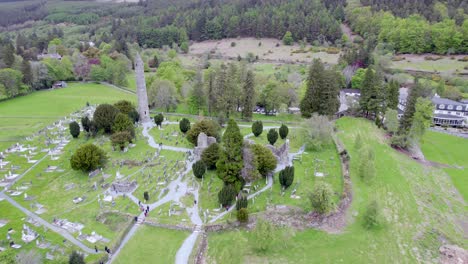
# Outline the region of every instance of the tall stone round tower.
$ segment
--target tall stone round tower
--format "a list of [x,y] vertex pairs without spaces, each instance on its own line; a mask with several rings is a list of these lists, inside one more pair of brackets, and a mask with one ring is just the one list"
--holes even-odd
[[150,121],[148,101],[147,94],[145,78],[144,73],[144,64],[138,52],[136,55],[135,67],[136,77],[137,92],[138,104],[138,109],[140,120],[142,123]]

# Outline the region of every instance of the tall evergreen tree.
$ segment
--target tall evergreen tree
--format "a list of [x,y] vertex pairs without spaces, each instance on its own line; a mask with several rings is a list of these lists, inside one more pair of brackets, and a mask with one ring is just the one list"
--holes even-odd
[[201,71],[200,70],[197,74],[194,86],[191,92],[190,100],[190,104],[193,112],[197,114],[205,107],[206,103],[206,99],[203,87],[203,80]]
[[254,74],[252,70],[248,70],[246,76],[245,81],[243,85],[243,92],[242,113],[242,118],[249,121],[252,119],[252,114],[255,101],[255,91]]
[[3,48],[2,53],[2,59],[5,64],[8,67],[6,68],[11,68],[13,65],[15,61],[15,56],[14,58],[15,51],[14,47],[11,42],[8,41]]
[[226,117],[229,118],[232,112],[236,111],[237,101],[238,96],[239,98],[239,80],[238,69],[235,63],[231,63],[228,65],[227,76],[227,81],[225,85],[225,89],[223,93],[222,92],[223,98],[223,109],[226,114]]
[[205,87],[208,98],[208,112],[210,116],[215,112],[217,99],[215,91],[215,72],[211,69],[210,69],[206,72],[205,81]]
[[216,165],[219,178],[223,180],[227,184],[234,184],[239,191],[242,184],[240,173],[243,166],[242,153],[243,138],[239,128],[236,122],[231,118],[228,123],[227,127],[222,139],[223,144],[219,159]]
[[387,85],[387,96],[386,100],[387,106],[388,108],[396,110],[398,106],[399,98],[399,85],[397,81],[391,80]]
[[302,116],[307,118],[311,117],[312,113],[318,112],[320,105],[320,90],[322,86],[323,88],[324,82],[324,75],[325,69],[323,63],[318,59],[314,59],[309,71],[307,79],[307,88],[306,93],[303,99],[300,104],[300,108],[301,110]]
[[31,67],[30,63],[27,59],[23,59],[21,66],[21,71],[23,75],[23,83],[27,85],[31,85],[33,81],[33,76]]
[[371,66],[366,71],[361,87],[360,92],[360,98],[359,102],[361,110],[368,116],[371,107],[373,106],[370,106],[370,101],[372,96],[374,92],[375,78],[375,73]]
[[225,64],[223,63],[216,72],[215,87],[214,85],[215,90],[214,91],[216,99],[215,106],[215,111],[219,114],[226,114],[226,109],[225,105],[228,103],[224,100],[228,99],[223,95],[226,93],[227,88],[227,68]]
[[340,87],[338,82],[339,78],[338,73],[332,70],[327,70],[325,73],[325,84],[321,91],[321,96],[323,99],[321,100],[322,104],[318,112],[319,114],[324,115],[331,116],[337,112],[339,108],[340,104],[339,97]]
[[400,135],[407,135],[409,132],[411,128],[417,100],[421,95],[422,93],[422,88],[418,81],[416,79],[416,84],[411,88],[406,102],[405,111],[402,118],[401,117],[398,133]]

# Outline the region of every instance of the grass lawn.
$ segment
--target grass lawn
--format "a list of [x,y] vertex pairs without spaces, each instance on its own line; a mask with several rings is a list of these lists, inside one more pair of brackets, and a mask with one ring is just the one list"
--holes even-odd
[[411,61],[406,60],[398,61],[394,61],[391,63],[391,67],[396,69],[409,70],[416,70],[433,72],[437,71],[438,72],[453,72],[457,70],[461,71],[461,72],[465,71],[464,68],[468,63],[455,60],[452,60],[448,58],[444,58],[436,61],[423,60]]
[[1,102],[0,103],[0,149],[2,150],[23,139],[26,136],[30,135],[48,125],[84,107],[88,101],[90,104],[111,103],[124,99],[133,101],[137,100],[135,96],[104,85],[89,83],[70,83],[67,88],[55,90],[40,91],[24,96]]
[[[424,166],[393,150],[388,144],[383,132],[377,129],[374,124],[364,119],[344,118],[337,121],[338,135],[345,145],[351,157],[350,172],[353,183],[353,201],[347,215],[349,225],[342,234],[330,234],[312,229],[290,232],[290,238],[272,238],[273,244],[264,254],[253,250],[255,243],[251,233],[244,230],[210,234],[208,238],[208,262],[225,263],[395,263],[431,262],[438,257],[441,237],[463,248],[467,248],[467,241],[463,237],[463,232],[456,222],[467,212],[462,202],[449,191],[453,184],[443,170]],[[354,148],[355,137],[359,132],[366,140],[366,144],[374,149],[376,158],[375,164],[377,173],[375,180],[369,185],[363,182],[357,173],[360,155]],[[376,200],[380,207],[380,226],[369,231],[363,227],[363,214],[371,200]],[[236,255],[228,252],[232,245],[226,241],[242,241],[236,249]],[[281,229],[274,233],[285,232]],[[228,257],[229,261],[223,261]]]
[[144,226],[140,226],[133,238],[127,243],[115,260],[115,264],[139,263],[143,264],[148,263],[175,263],[175,256],[177,251],[185,239],[189,235],[187,232],[165,229],[142,225]]
[[187,148],[192,148],[194,147],[181,132],[178,125],[168,124],[170,125],[162,125],[162,130],[156,127],[152,128],[149,132],[157,143],[162,143],[163,145]]
[[461,168],[454,168],[444,169],[444,171],[450,175],[455,186],[467,202],[468,200],[468,159],[466,155],[466,151],[468,148],[468,139],[467,139],[433,131],[427,131],[424,136],[421,148],[427,160],[433,161],[449,165],[460,167]]

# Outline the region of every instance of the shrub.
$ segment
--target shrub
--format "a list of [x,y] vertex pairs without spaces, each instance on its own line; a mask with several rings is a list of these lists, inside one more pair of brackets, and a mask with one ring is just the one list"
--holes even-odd
[[109,104],[100,104],[96,109],[94,113],[93,120],[95,123],[98,129],[103,129],[105,133],[111,133],[112,129],[112,126],[114,122],[115,118],[119,112],[119,110],[113,106]]
[[72,169],[77,170],[81,170],[85,172],[91,171],[103,166],[107,160],[106,154],[103,150],[96,146],[92,144],[86,144],[79,147],[71,157],[70,162]]
[[311,195],[310,194],[310,199],[312,206],[313,209],[317,212],[321,214],[327,213],[333,209],[334,208],[333,195],[333,191],[330,185],[327,183],[320,181],[318,182],[317,182]]
[[130,132],[126,131],[121,131],[113,134],[110,138],[113,146],[116,147],[117,147],[122,151],[125,149],[127,142],[130,143],[132,139]]
[[468,56],[463,56],[462,58],[458,59],[458,61],[467,62],[468,62]]
[[366,209],[363,216],[363,220],[364,220],[363,224],[365,228],[370,229],[378,226],[379,224],[379,206],[376,200],[370,202]]
[[362,150],[360,154],[360,162],[358,170],[359,170],[359,175],[364,182],[370,184],[375,177],[376,173],[374,162],[375,160],[375,155],[372,149],[371,148],[367,148],[367,149]]
[[77,138],[79,136],[80,132],[80,128],[79,124],[75,121],[74,121],[69,124],[70,134],[74,137],[72,138]]
[[128,115],[132,110],[135,110],[135,108],[131,102],[126,100],[121,100],[114,104],[114,107],[118,109],[121,113]]
[[195,177],[200,178],[202,178],[206,171],[206,167],[202,160],[195,162],[192,166],[192,170]]
[[189,120],[187,118],[183,118],[179,123],[179,127],[181,132],[185,134],[186,132],[190,130],[191,125]]
[[84,130],[84,131],[89,132],[90,130],[90,126],[91,120],[87,117],[89,116],[86,116],[81,118],[81,124]]
[[340,49],[335,47],[329,47],[326,49],[326,53],[331,54],[336,54],[340,53]]
[[270,144],[273,145],[274,145],[278,138],[278,132],[274,129],[270,129],[267,135],[267,138]]
[[220,148],[219,144],[218,143],[214,143],[212,144],[202,152],[201,159],[205,165],[206,165],[207,169],[211,170],[216,169],[216,164],[219,158]]
[[278,238],[277,234],[276,229],[271,223],[259,219],[256,224],[255,228],[252,232],[252,238],[253,246],[254,250],[258,252],[263,253],[267,251],[271,248],[273,244],[277,242],[279,238]]
[[236,45],[236,42],[231,42],[230,46],[233,47],[237,46]]
[[293,183],[294,179],[294,167],[292,166],[287,166],[286,168],[280,171],[279,176],[279,181],[281,185],[284,189],[288,188]]
[[164,121],[164,117],[162,113],[157,114],[155,117],[154,115],[154,120],[157,126],[161,126],[162,122]]
[[224,185],[224,187],[222,188],[218,194],[218,200],[221,205],[225,207],[226,207],[232,204],[232,202],[237,194],[236,189],[233,185],[229,184],[230,185]]
[[305,131],[304,140],[306,144],[307,149],[315,150],[319,150],[325,146],[332,144],[332,140],[333,128],[332,124],[326,116],[322,116],[315,113],[310,118],[304,121],[304,129],[301,131]]
[[69,257],[69,264],[85,264],[84,257],[79,253],[75,251],[72,251],[71,255]]
[[252,125],[252,133],[253,133],[255,137],[257,137],[262,134],[263,130],[263,125],[262,121],[255,121]]
[[289,132],[289,130],[287,126],[283,124],[282,124],[280,128],[279,129],[279,134],[281,138],[281,139],[285,139],[287,136]]
[[261,175],[265,177],[276,168],[277,164],[277,160],[270,149],[268,149],[268,148],[258,144],[255,144],[251,146],[252,151],[254,155],[255,163],[258,171]]
[[248,221],[248,212],[247,208],[241,208],[241,209],[237,211],[237,218],[239,222],[243,223],[247,223]]
[[216,137],[218,140],[219,136],[219,132],[220,128],[214,121],[206,119],[204,119],[194,124],[191,128],[187,133],[187,138],[189,142],[196,146],[197,144],[198,135],[202,132],[204,133],[208,136]]
[[406,59],[404,56],[393,56],[392,59],[392,61],[402,61]]
[[244,195],[242,195],[237,199],[236,204],[236,210],[238,211],[242,209],[243,208],[247,208],[248,204],[248,200],[246,196]]
[[146,190],[143,195],[144,196],[144,200],[147,201],[149,200],[149,194]]
[[357,150],[361,149],[361,148],[363,144],[362,140],[361,135],[359,132],[356,137],[354,146],[355,150]]
[[132,123],[137,123],[139,120],[139,113],[134,109],[128,113],[129,118],[134,122]]
[[133,123],[129,116],[125,114],[121,113],[119,113],[115,118],[114,123],[112,126],[112,130],[114,133],[126,131],[131,135],[131,138],[134,138],[135,134],[135,131]]
[[283,41],[284,45],[292,45],[294,41],[292,34],[290,31],[287,31],[283,37]]

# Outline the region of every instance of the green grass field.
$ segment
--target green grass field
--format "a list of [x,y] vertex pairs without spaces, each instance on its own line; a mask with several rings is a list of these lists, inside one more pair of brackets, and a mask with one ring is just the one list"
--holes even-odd
[[391,68],[406,70],[415,70],[433,72],[449,72],[453,73],[457,70],[461,72],[465,71],[464,67],[468,65],[468,63],[455,60],[452,60],[448,58],[444,58],[436,61],[423,60],[413,61],[401,60],[403,61],[395,61],[391,63]]
[[443,170],[450,175],[455,186],[467,202],[468,200],[468,158],[466,155],[466,151],[468,148],[468,139],[458,137],[438,132],[431,131],[427,131],[424,136],[421,148],[427,160],[458,167],[456,168],[448,168]]
[[109,87],[104,85],[88,83],[84,84],[80,83],[70,83],[67,88],[55,90],[40,91],[24,96],[1,102],[0,103],[0,149],[2,150],[45,127],[62,118],[86,106],[87,101],[91,104],[110,103],[125,99],[135,101],[136,97],[132,95]]
[[151,227],[143,225],[139,227],[134,237],[125,246],[117,257],[115,263],[119,264],[136,263],[174,263],[176,253],[188,234],[187,232]]
[[[351,157],[350,172],[353,183],[353,201],[347,216],[349,225],[342,234],[330,234],[312,229],[290,232],[290,238],[280,238],[275,240],[271,248],[262,254],[253,250],[254,240],[251,232],[244,230],[210,234],[208,238],[208,262],[225,263],[396,263],[426,263],[438,258],[438,249],[441,245],[440,236],[465,249],[467,242],[456,220],[466,213],[463,204],[448,191],[452,186],[450,179],[442,170],[425,167],[392,149],[388,144],[383,131],[377,129],[371,122],[361,119],[343,118],[337,121],[338,135],[345,145]],[[358,175],[359,154],[354,148],[355,137],[359,132],[366,140],[366,144],[375,150],[377,176],[371,185],[364,183]],[[363,227],[363,214],[369,202],[374,199],[379,203],[381,210],[381,225],[377,228],[368,230]],[[230,254],[228,248],[232,245],[226,241],[243,241],[236,244],[236,254]],[[228,257],[228,262],[224,261]]]

